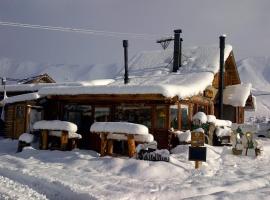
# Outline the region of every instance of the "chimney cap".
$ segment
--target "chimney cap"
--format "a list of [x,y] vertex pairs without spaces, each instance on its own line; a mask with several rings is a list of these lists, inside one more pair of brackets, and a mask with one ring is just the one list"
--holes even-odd
[[128,40],[123,40],[123,47],[128,47]]
[[182,30],[181,29],[178,29],[174,30],[175,35],[176,34],[178,34],[182,33]]

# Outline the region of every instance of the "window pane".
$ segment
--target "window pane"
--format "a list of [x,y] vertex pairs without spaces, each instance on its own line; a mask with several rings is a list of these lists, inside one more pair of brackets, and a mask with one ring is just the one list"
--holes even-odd
[[116,107],[115,120],[118,121],[125,121],[133,123],[142,124],[148,127],[149,129],[151,126],[151,107],[149,106],[138,105],[134,106],[130,106],[124,105],[126,106],[120,106]]
[[16,109],[16,119],[21,119],[25,117],[24,114],[24,107],[22,106],[17,106]]
[[157,121],[156,125],[157,127],[155,128],[165,128],[166,116],[166,107],[164,106],[157,106],[156,109],[157,118],[156,116]]
[[182,129],[184,130],[188,130],[189,128],[188,114],[189,110],[188,109],[188,105],[181,105],[181,121]]
[[170,127],[176,129],[178,129],[178,105],[174,105],[170,106]]
[[96,107],[95,110],[95,121],[98,122],[105,122],[110,121],[109,118],[110,112],[110,108],[106,107]]

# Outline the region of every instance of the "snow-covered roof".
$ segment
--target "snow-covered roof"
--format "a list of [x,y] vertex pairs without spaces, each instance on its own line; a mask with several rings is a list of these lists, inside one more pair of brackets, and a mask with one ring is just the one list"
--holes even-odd
[[249,96],[251,91],[251,84],[239,84],[235,85],[232,85],[228,86],[224,89],[224,93],[223,100],[224,104],[235,106],[235,107],[238,106],[244,107]]
[[[46,83],[28,84],[22,84],[6,85],[5,89],[6,89],[7,92],[30,92],[37,91],[42,88],[45,87],[72,87],[85,86],[89,86],[106,85],[111,83],[114,82],[114,79],[100,79],[98,80],[85,81],[77,82],[68,82],[50,83]],[[3,92],[4,90],[4,86],[2,85],[0,85],[0,92]]]
[[145,135],[149,134],[148,128],[146,126],[139,124],[132,123],[126,122],[96,122],[91,126],[90,131],[93,132],[100,132],[115,133],[132,134],[141,135]]
[[67,131],[75,133],[77,130],[77,125],[76,125],[73,123],[65,121],[55,120],[49,121],[44,120],[36,122],[35,123],[33,126],[33,129],[38,130],[60,130]]
[[[205,88],[212,84],[215,75],[219,69],[219,46],[208,46],[204,47],[199,47],[185,48],[183,52],[183,66],[175,73],[171,72],[173,52],[172,49],[158,51],[142,52],[135,56],[129,63],[129,75],[130,82],[125,86],[122,76],[123,78],[123,70],[120,74],[121,78],[116,78],[114,82],[105,86],[81,86],[67,87],[63,86],[59,87],[48,87],[40,89],[39,94],[42,95],[68,95],[91,94],[161,94],[166,97],[172,97],[177,96],[182,99],[199,94],[205,90]],[[226,45],[225,52],[225,61],[232,50],[231,45]]]
[[10,97],[7,98],[1,101],[0,104],[7,104],[19,102],[31,100],[35,100],[40,98],[40,95],[37,93],[28,93],[26,94],[18,95]]

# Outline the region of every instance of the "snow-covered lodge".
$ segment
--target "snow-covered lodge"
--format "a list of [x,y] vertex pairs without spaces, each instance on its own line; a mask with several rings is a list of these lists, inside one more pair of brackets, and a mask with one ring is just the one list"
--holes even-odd
[[[206,46],[200,47],[184,48],[182,55],[182,65],[177,72],[172,72],[173,50],[169,49],[159,51],[141,52],[129,61],[129,83],[125,85],[123,79],[124,69],[118,76],[108,80],[97,80],[89,82],[75,83],[23,84],[15,86],[10,85],[6,87],[8,93],[15,90],[27,91],[27,94],[10,97],[2,102],[5,110],[6,127],[5,132],[6,136],[16,138],[22,133],[30,130],[33,122],[37,119],[70,121],[78,126],[78,133],[83,136],[79,147],[100,150],[100,139],[98,135],[90,134],[90,126],[95,122],[118,121],[126,121],[146,125],[161,149],[169,146],[169,129],[187,130],[191,128],[192,116],[199,111],[204,112],[209,115],[218,115],[219,79],[219,46]],[[251,88],[251,84],[241,84],[231,45],[225,45],[225,62],[223,99],[224,119],[237,123],[244,123],[244,110]],[[3,86],[0,90],[3,91]]]

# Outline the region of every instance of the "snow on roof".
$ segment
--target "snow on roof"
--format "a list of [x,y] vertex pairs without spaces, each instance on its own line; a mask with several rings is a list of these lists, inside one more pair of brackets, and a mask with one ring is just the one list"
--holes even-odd
[[149,134],[148,128],[146,126],[139,124],[132,123],[126,122],[96,122],[91,126],[90,131],[93,132],[100,132],[117,133],[130,134],[145,135]]
[[5,99],[0,102],[2,104],[7,104],[14,103],[18,102],[31,100],[35,100],[40,98],[40,95],[37,93],[28,93],[26,94],[18,95],[10,97],[9,97]]
[[[210,46],[206,47],[196,47],[184,49],[183,54],[183,64],[177,73],[171,73],[171,66],[173,54],[173,50],[171,49],[158,51],[142,52],[136,55],[129,63],[129,75],[130,82],[125,86],[122,76],[124,72],[121,72],[121,77],[116,79],[114,82],[105,86],[96,86],[52,87],[48,87],[40,89],[39,94],[42,95],[68,95],[91,94],[161,94],[166,97],[172,97],[177,96],[184,99],[184,98],[199,94],[205,90],[205,88],[212,84],[214,78],[214,74],[218,72],[219,68],[219,46]],[[231,45],[226,45],[225,52],[225,61],[232,50]]]
[[77,130],[77,125],[76,125],[73,123],[65,121],[55,120],[50,121],[42,120],[37,122],[33,125],[33,129],[38,130],[62,130],[66,131],[73,132],[75,133]]
[[235,107],[238,106],[244,107],[249,96],[251,91],[251,84],[240,84],[236,85],[232,85],[228,86],[224,89],[224,93],[223,100],[224,104],[235,106]]
[[[62,86],[69,87],[87,86],[106,85],[114,82],[114,79],[100,79],[98,80],[85,81],[77,82],[69,82],[51,83],[46,83],[28,84],[22,84],[6,85],[6,88],[5,88],[7,92],[20,92],[33,91],[37,91],[42,88],[45,87],[64,87]],[[3,92],[4,90],[4,86],[2,85],[0,85],[0,92]]]

